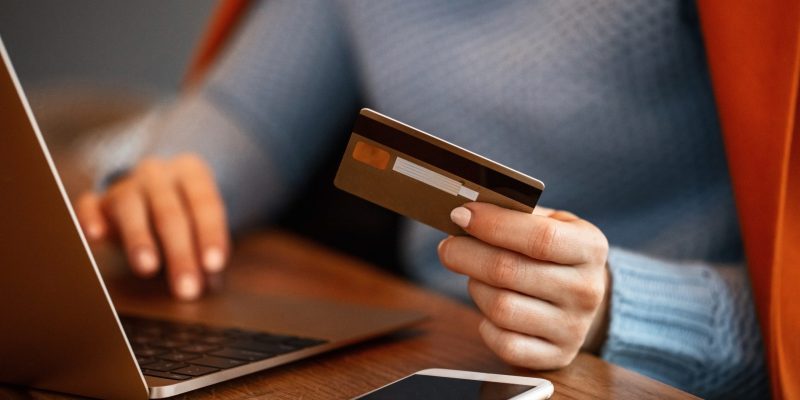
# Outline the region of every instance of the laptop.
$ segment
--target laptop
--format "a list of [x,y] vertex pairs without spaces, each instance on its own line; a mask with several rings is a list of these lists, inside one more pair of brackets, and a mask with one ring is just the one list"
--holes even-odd
[[308,357],[401,329],[424,319],[418,311],[393,310],[299,298],[220,292],[191,303],[174,302],[164,293],[139,295],[133,290],[114,292],[113,299],[79,226],[73,210],[6,51],[0,39],[0,136],[0,291],[0,382],[99,398],[140,399],[169,397]]

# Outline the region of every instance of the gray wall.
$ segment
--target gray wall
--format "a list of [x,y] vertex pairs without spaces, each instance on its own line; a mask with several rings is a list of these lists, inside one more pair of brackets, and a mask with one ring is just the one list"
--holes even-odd
[[210,0],[0,0],[0,32],[24,86],[33,87],[69,83],[79,83],[121,86],[163,94],[172,93],[177,87],[216,1]]

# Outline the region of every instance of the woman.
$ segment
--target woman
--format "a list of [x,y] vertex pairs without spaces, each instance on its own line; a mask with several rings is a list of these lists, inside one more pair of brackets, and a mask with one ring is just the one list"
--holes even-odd
[[410,221],[402,230],[405,273],[428,286],[454,296],[470,297],[486,317],[479,329],[488,347],[510,363],[537,369],[559,368],[570,363],[580,349],[600,352],[604,358],[705,397],[757,397],[767,393],[763,351],[743,259],[736,216],[694,4],[682,1],[536,2],[450,2],[272,1],[258,3],[229,49],[200,88],[152,117],[139,139],[147,143],[141,154],[100,168],[101,190],[81,197],[79,215],[89,237],[100,240],[117,230],[135,272],[146,278],[166,266],[174,295],[193,300],[203,292],[203,275],[222,272],[229,250],[228,230],[278,212],[286,198],[302,184],[314,162],[365,105],[534,176],[549,184],[541,203],[566,211],[540,209],[531,216],[476,202],[454,209],[450,217],[471,235],[452,238]]

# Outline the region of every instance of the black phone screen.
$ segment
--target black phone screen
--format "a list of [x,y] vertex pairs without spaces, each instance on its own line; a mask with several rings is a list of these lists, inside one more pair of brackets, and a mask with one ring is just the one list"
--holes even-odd
[[481,400],[505,400],[531,389],[535,386],[502,383],[422,375],[413,375],[363,397],[360,399],[379,400],[388,399],[397,400],[402,399]]

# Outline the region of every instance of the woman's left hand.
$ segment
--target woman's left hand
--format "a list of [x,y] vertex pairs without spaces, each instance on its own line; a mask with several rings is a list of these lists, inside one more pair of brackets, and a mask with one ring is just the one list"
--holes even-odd
[[604,339],[609,277],[606,266],[608,243],[603,233],[595,226],[569,212],[538,208],[531,215],[484,203],[469,203],[452,211],[450,218],[472,236],[447,237],[439,246],[439,256],[442,263],[452,271],[469,276],[469,293],[485,317],[479,328],[480,334],[491,350],[508,363],[534,369],[552,369],[567,366],[581,349],[597,350]]

